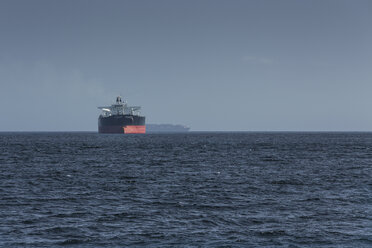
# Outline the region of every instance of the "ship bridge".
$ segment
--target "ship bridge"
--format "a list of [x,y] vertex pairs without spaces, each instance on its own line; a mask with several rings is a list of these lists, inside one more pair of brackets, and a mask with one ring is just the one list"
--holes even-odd
[[139,106],[128,106],[127,102],[122,100],[120,96],[119,95],[116,99],[116,102],[110,106],[102,106],[97,108],[102,110],[102,116],[107,117],[113,115],[132,115],[139,116],[141,107]]

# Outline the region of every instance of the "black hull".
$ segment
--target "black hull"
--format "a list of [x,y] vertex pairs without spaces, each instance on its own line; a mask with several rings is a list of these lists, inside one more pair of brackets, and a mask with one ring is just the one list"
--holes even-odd
[[145,125],[145,117],[143,116],[131,115],[114,115],[107,117],[99,116],[98,123],[98,132],[101,133],[144,133],[146,132]]

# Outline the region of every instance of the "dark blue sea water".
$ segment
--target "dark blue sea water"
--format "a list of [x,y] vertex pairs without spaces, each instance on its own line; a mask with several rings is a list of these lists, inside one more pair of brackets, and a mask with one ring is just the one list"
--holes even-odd
[[129,246],[142,247],[367,247],[372,247],[372,133],[211,133],[120,135],[105,135],[93,133],[0,133],[0,247],[49,247],[62,246],[85,247],[122,247]]

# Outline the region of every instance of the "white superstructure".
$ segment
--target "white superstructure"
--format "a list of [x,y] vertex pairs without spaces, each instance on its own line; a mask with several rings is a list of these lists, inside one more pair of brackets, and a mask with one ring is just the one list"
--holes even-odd
[[102,114],[100,114],[104,117],[107,117],[113,115],[135,115],[139,116],[141,107],[139,106],[128,106],[125,100],[124,103],[119,95],[116,99],[116,102],[110,106],[106,106],[100,107],[97,108],[102,110]]

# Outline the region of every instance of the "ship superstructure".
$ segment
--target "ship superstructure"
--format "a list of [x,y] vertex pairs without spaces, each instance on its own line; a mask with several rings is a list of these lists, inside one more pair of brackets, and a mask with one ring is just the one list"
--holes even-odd
[[146,133],[145,117],[140,115],[141,106],[130,106],[118,96],[115,103],[110,106],[97,107],[102,110],[102,112],[98,119],[98,132],[101,133]]

